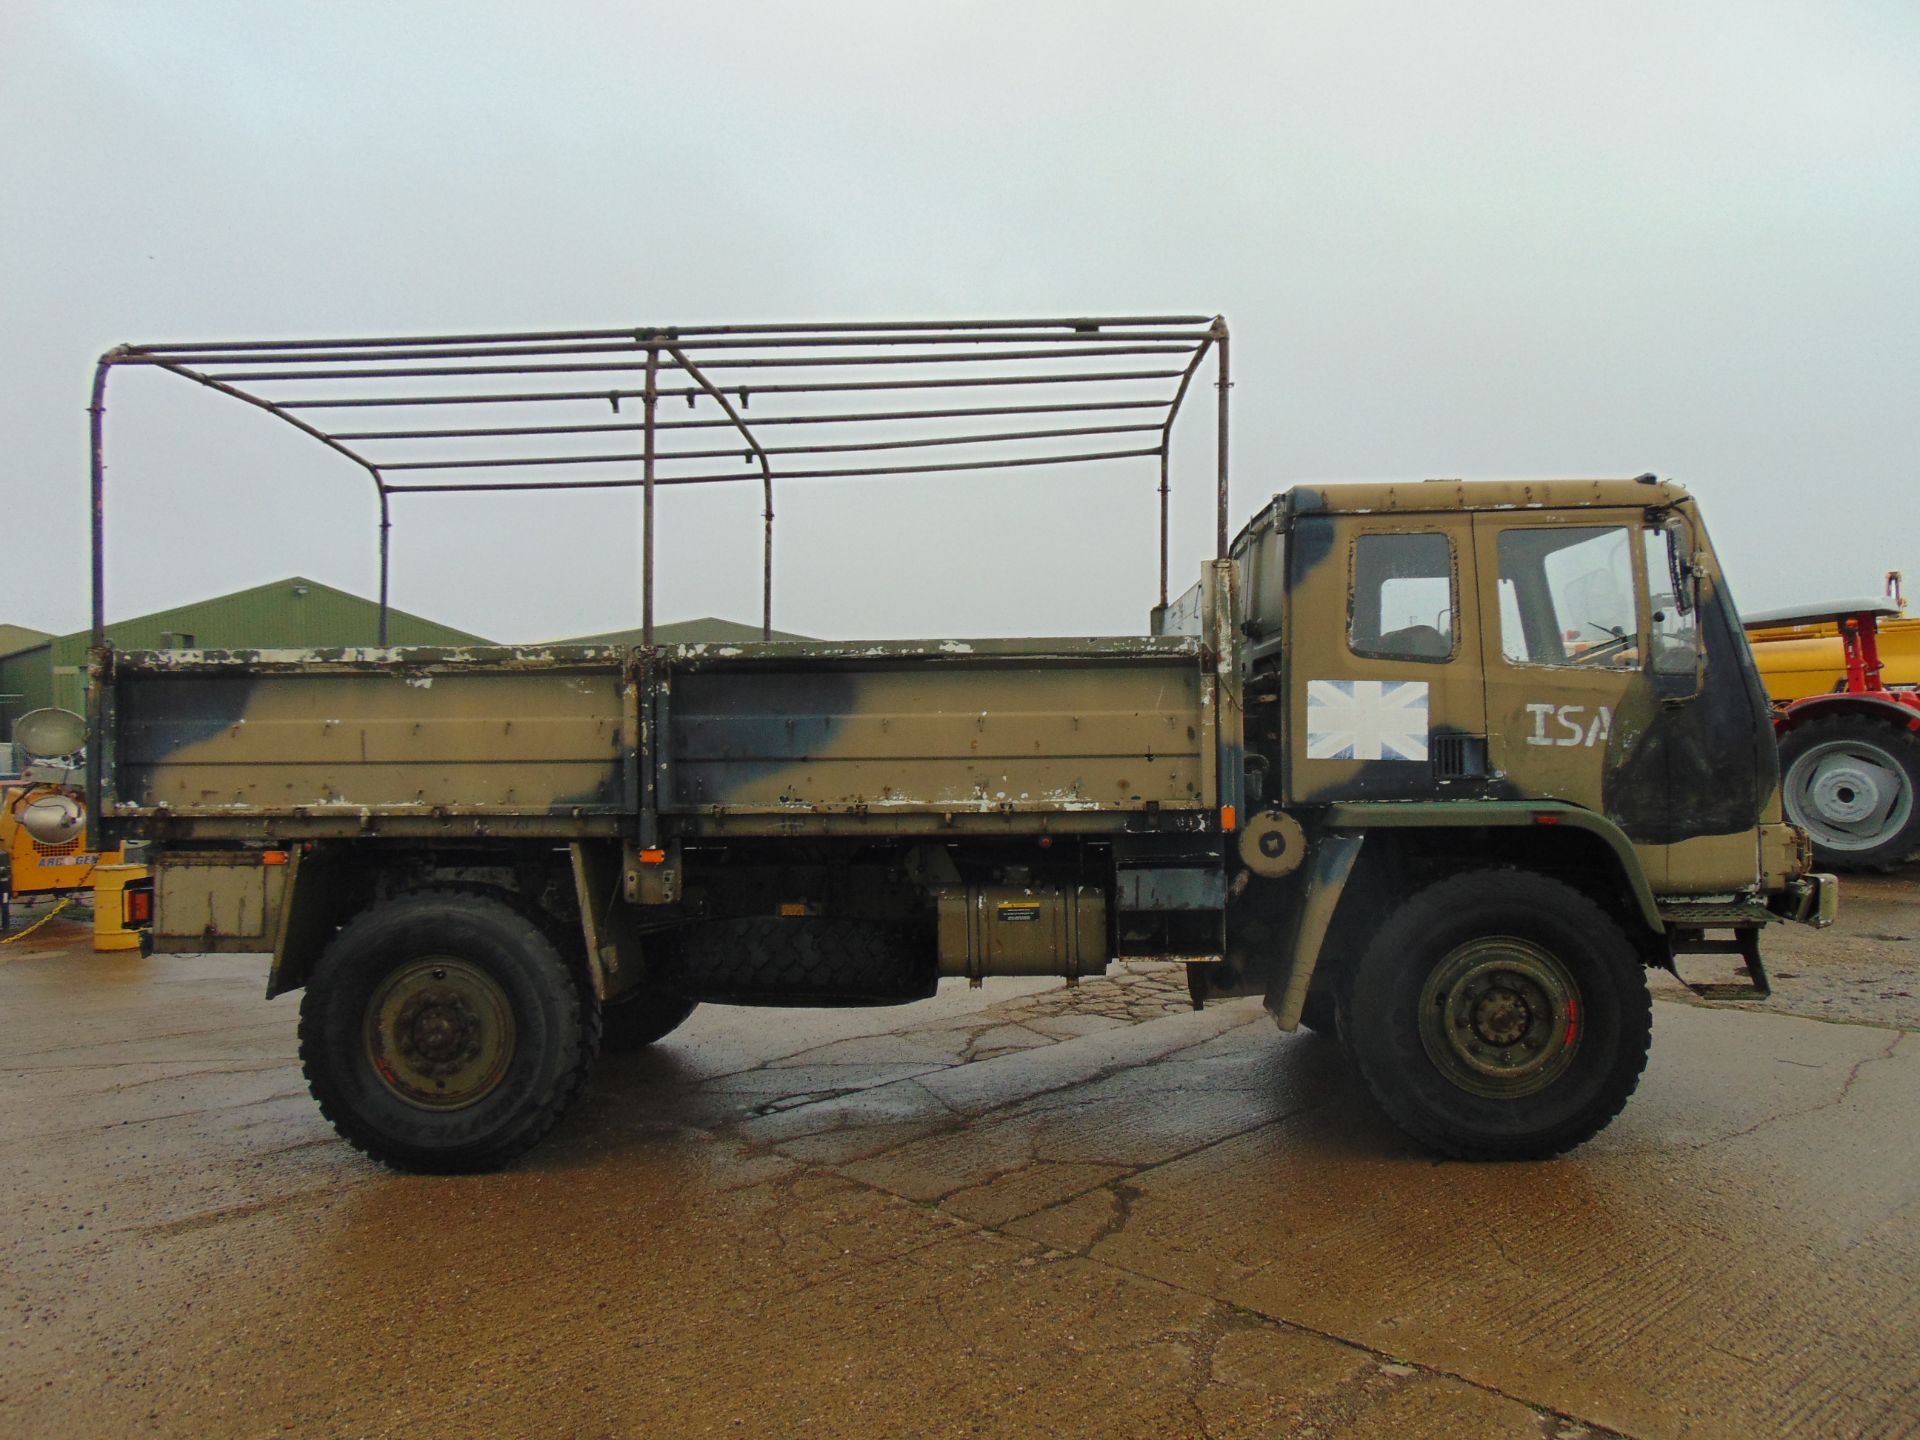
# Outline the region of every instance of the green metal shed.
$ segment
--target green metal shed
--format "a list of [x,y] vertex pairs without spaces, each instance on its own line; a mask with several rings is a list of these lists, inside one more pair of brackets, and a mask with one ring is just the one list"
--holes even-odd
[[[378,603],[304,577],[293,577],[150,614],[113,621],[108,627],[109,642],[120,649],[164,649],[305,648],[378,644]],[[88,631],[54,638],[50,650],[51,704],[84,713]],[[389,644],[396,645],[488,644],[486,639],[398,609],[389,610]]]
[[0,771],[11,769],[4,743],[10,738],[13,721],[29,711],[52,704],[52,673],[51,648],[54,637],[44,632],[9,624],[0,624]]

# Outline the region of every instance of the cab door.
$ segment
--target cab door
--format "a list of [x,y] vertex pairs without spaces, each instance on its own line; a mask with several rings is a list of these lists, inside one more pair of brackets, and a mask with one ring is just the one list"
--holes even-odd
[[1294,803],[1478,795],[1487,783],[1486,715],[1480,663],[1480,600],[1472,581],[1474,538],[1469,517],[1459,513],[1406,514],[1297,516],[1289,542],[1286,666],[1288,706],[1287,794]]
[[1670,542],[1655,518],[1640,509],[1580,509],[1481,513],[1474,522],[1482,628],[1492,766],[1513,798],[1562,800],[1604,814],[1634,840],[1651,882],[1660,889],[1665,881],[1675,818],[1664,736],[1675,708],[1689,704],[1699,685],[1691,607],[1678,600],[1665,558]]

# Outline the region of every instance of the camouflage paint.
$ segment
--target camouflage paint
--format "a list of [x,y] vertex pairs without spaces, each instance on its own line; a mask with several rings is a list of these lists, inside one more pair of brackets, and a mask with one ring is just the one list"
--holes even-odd
[[[1268,748],[1279,783],[1268,792],[1303,810],[1346,801],[1554,800],[1591,811],[1624,836],[1623,861],[1645,870],[1664,893],[1711,893],[1753,887],[1759,880],[1758,827],[1779,820],[1778,780],[1764,698],[1694,503],[1680,486],[1639,481],[1474,483],[1438,481],[1409,485],[1341,485],[1298,489],[1278,499],[1237,541],[1233,553],[1252,570],[1245,630],[1279,668],[1285,722]],[[1514,528],[1624,527],[1630,538],[1638,624],[1632,669],[1510,661],[1501,645],[1499,535]],[[1444,534],[1453,549],[1455,622],[1452,651],[1444,658],[1378,658],[1354,653],[1349,633],[1354,614],[1355,546],[1364,535]],[[1427,686],[1428,758],[1324,758],[1310,753],[1311,683]],[[1700,684],[1692,695],[1660,694],[1645,659],[1651,652],[1646,560],[1636,532],[1677,518],[1689,538],[1699,585]],[[1488,774],[1449,772],[1438,763],[1445,741],[1473,742],[1485,736]],[[1283,534],[1288,550],[1284,614],[1267,613],[1275,594],[1259,577],[1272,569],[1274,536]]]
[[[1478,600],[1471,582],[1473,557],[1470,515],[1425,512],[1415,517],[1366,511],[1352,514],[1308,514],[1295,522],[1286,620],[1284,792],[1294,804],[1317,805],[1339,800],[1433,798],[1443,795],[1479,796],[1486,792],[1483,782],[1442,780],[1431,757],[1423,759],[1315,758],[1309,754],[1312,684],[1426,685],[1426,733],[1486,734],[1484,679],[1475,645]],[[1350,644],[1356,547],[1362,536],[1438,533],[1450,543],[1456,620],[1453,650],[1444,660],[1386,659],[1354,654]],[[1295,496],[1318,508],[1345,504],[1346,485]]]
[[1198,811],[1214,805],[1217,728],[1212,678],[1202,669],[1203,647],[1194,639],[1127,639],[1072,642],[948,642],[939,646],[796,647],[775,645],[687,647],[669,663],[662,813],[733,818],[839,814],[871,816],[883,831],[888,814],[1125,813],[1154,807]]
[[619,652],[476,648],[334,652],[155,652],[116,656],[112,699],[110,816],[163,815],[174,828],[196,819],[273,818],[280,836],[301,836],[312,821],[439,820],[451,814],[577,818],[620,811],[627,749],[620,699],[626,657]]
[[[1259,557],[1243,599],[1229,564],[1209,565],[1191,603],[1162,610],[1192,634],[1116,639],[860,644],[778,642],[660,647],[491,647],[313,652],[171,652],[112,656],[102,674],[112,818],[164,840],[623,836],[629,849],[734,838],[1087,835],[1211,839],[1207,863],[1217,865],[1224,808],[1242,809],[1243,755],[1267,767],[1264,804],[1295,809],[1315,834],[1336,828],[1534,824],[1541,808],[1606,840],[1645,911],[1658,896],[1750,889],[1760,880],[1760,823],[1779,818],[1770,737],[1746,746],[1760,692],[1707,541],[1684,491],[1665,485],[1619,481],[1319,487],[1280,496],[1234,546],[1239,566]],[[1702,590],[1700,694],[1658,696],[1645,662],[1630,669],[1514,664],[1499,644],[1499,533],[1515,527],[1641,526],[1676,514],[1687,518]],[[1442,535],[1451,554],[1452,649],[1425,659],[1354,654],[1354,547],[1368,535]],[[1378,698],[1396,686],[1424,686],[1425,759],[1309,754],[1309,696],[1314,680]],[[603,986],[620,962],[621,936],[593,936]],[[614,884],[598,858],[576,877],[591,899]],[[1530,744],[1549,714],[1576,743]],[[1648,605],[1638,601],[1637,655],[1651,652]],[[1637,596],[1647,593],[1644,546],[1630,547]],[[1262,658],[1243,697],[1248,639]]]
[[[670,647],[643,666],[639,653],[616,649],[474,649],[319,652],[159,652],[115,656],[111,685],[109,813],[134,831],[173,838],[599,834],[630,830],[651,803],[662,834],[792,834],[797,820],[882,835],[985,821],[994,831],[1034,815],[1079,832],[1169,821],[1209,826],[1222,794],[1222,762],[1237,777],[1238,735],[1222,739],[1219,695],[1235,651],[1193,637],[881,645],[769,644]],[[643,756],[631,716],[646,713],[656,747]],[[1208,628],[1217,637],[1231,621],[1223,606]]]

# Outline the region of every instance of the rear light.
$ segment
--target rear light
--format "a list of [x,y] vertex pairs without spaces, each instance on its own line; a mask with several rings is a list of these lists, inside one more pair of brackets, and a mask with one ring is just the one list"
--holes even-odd
[[149,887],[129,887],[122,891],[123,925],[128,927],[151,924],[153,916],[153,890]]

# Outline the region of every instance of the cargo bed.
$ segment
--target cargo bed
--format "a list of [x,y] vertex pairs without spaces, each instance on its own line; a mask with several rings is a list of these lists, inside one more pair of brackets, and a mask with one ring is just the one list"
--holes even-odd
[[115,653],[105,718],[108,813],[142,832],[179,838],[292,840],[333,836],[550,836],[557,839],[633,833],[645,819],[672,835],[996,831],[1010,824],[1081,833],[1126,828],[1128,816],[1209,809],[1220,803],[1219,677],[1199,637],[1129,637],[1063,640],[695,645],[659,648],[498,647]]

